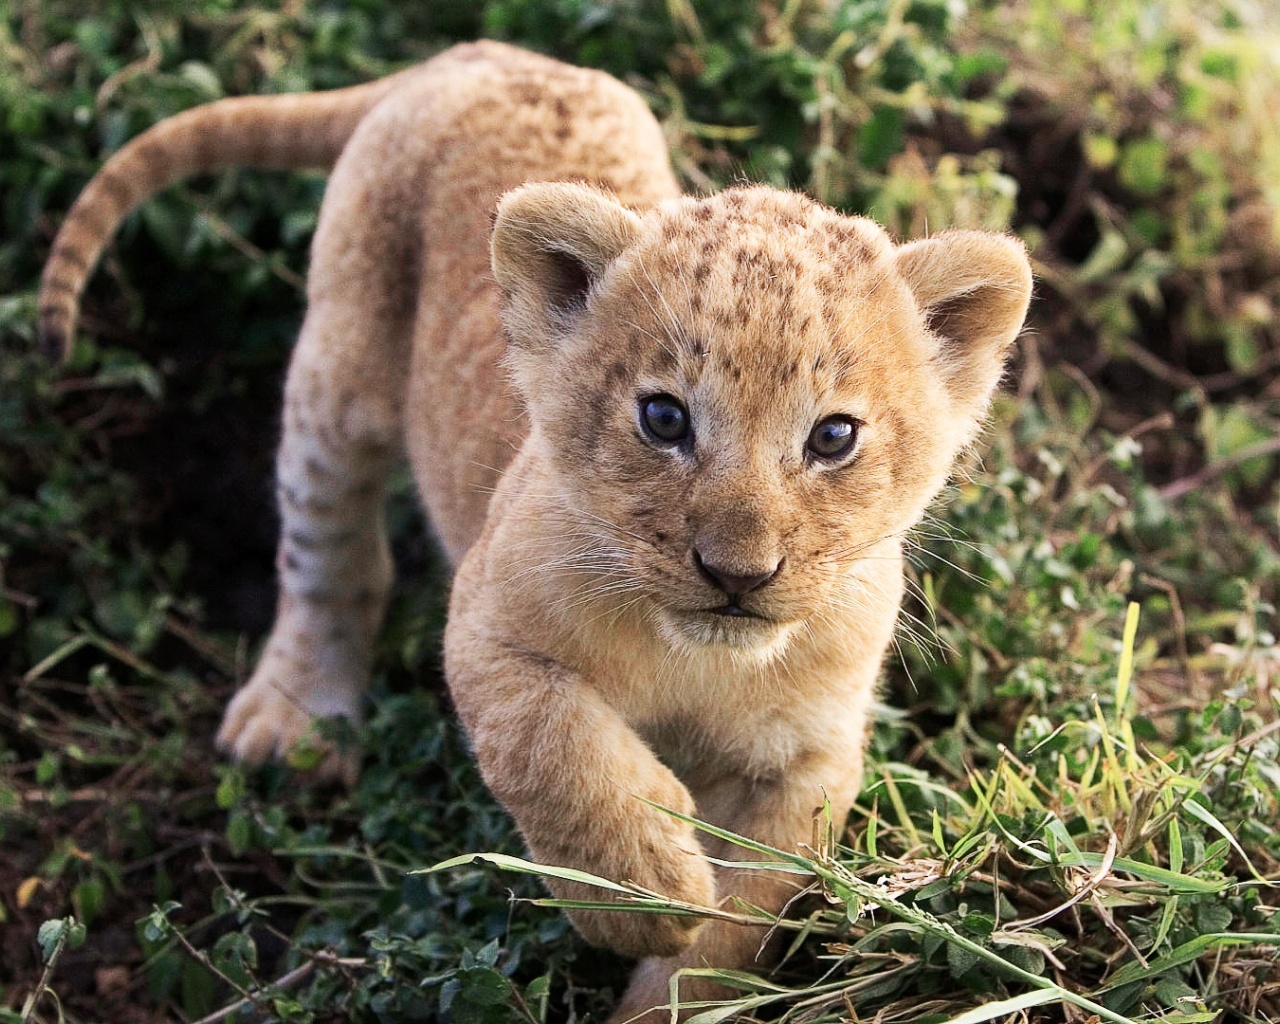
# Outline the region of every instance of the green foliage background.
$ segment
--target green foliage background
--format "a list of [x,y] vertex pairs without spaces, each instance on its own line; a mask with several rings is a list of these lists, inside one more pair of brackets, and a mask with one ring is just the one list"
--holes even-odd
[[[436,658],[445,587],[402,479],[391,512],[402,576],[379,657],[360,785],[349,794],[297,787],[284,767],[247,776],[214,760],[209,737],[270,618],[274,519],[268,490],[280,375],[299,320],[306,248],[324,185],[320,176],[232,173],[167,191],[130,219],[91,286],[72,366],[59,374],[34,355],[34,283],[59,219],[104,156],[160,118],[224,95],[328,88],[370,79],[478,34],[507,39],[622,76],[649,97],[667,127],[677,168],[692,190],[746,179],[805,189],[830,205],[875,215],[903,237],[955,224],[1017,230],[1032,246],[1040,284],[1031,327],[984,453],[919,533],[900,654],[893,659],[861,813],[810,861],[825,898],[794,910],[795,953],[770,983],[743,982],[739,1013],[945,1021],[981,1003],[996,1017],[1065,1020],[1067,1002],[1015,974],[1021,969],[1124,1018],[1280,1020],[1274,959],[1279,793],[1275,723],[1280,259],[1280,12],[1268,2],[1022,0],[965,7],[945,0],[666,0],[489,0],[479,3],[141,3],[14,0],[0,21],[0,953],[0,1019],[127,1021],[206,1018],[306,1020],[567,1020],[606,1012],[626,965],[580,944],[559,913],[507,902],[507,888],[536,899],[537,884],[477,867],[438,876],[405,873],[466,851],[521,852],[507,819],[484,792],[441,697]],[[1129,601],[1143,610],[1135,643],[1120,640]],[[1126,649],[1137,665],[1132,685],[1119,669]]]

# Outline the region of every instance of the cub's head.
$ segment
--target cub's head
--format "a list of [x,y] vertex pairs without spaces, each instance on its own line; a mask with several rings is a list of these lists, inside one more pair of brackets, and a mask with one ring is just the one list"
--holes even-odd
[[556,485],[549,500],[573,537],[565,567],[594,577],[602,599],[636,601],[674,648],[727,646],[755,659],[775,657],[798,629],[856,614],[866,606],[869,561],[894,557],[899,541],[945,482],[957,454],[978,432],[1029,303],[1032,277],[1022,244],[1004,235],[958,230],[897,247],[871,220],[842,216],[794,193],[756,187],[668,201],[640,216],[585,185],[554,183],[524,186],[503,197],[494,229],[491,264],[503,295],[510,365],[529,412],[532,436]]

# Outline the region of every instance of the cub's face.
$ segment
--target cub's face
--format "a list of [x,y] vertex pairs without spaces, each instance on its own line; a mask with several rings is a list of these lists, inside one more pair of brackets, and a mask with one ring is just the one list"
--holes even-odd
[[842,217],[792,193],[754,188],[665,204],[641,219],[598,192],[571,185],[528,186],[504,199],[494,232],[494,271],[504,290],[512,367],[557,484],[550,499],[573,534],[567,567],[595,578],[601,599],[642,604],[673,648],[726,645],[756,659],[774,657],[797,631],[860,613],[874,599],[871,560],[896,557],[896,543],[944,483],[957,452],[974,437],[1025,312],[1031,281],[1021,246],[1001,236],[964,232],[898,248],[870,221]]

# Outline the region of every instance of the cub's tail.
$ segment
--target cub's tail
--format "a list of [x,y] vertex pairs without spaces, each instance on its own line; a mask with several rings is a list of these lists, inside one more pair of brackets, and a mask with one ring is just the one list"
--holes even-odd
[[82,291],[102,252],[125,217],[149,196],[187,176],[238,166],[272,169],[331,168],[363,116],[411,70],[370,83],[330,92],[225,99],[197,107],[160,122],[125,145],[104,164],[73,204],[55,239],[42,274],[38,305],[40,341],[51,358],[67,358],[73,339]]

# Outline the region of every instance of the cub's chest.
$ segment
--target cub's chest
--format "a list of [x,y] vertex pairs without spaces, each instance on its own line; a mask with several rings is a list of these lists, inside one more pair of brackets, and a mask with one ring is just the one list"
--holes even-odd
[[670,701],[666,707],[651,707],[647,717],[628,720],[657,756],[686,784],[700,786],[724,775],[764,780],[778,777],[816,742],[829,741],[830,715],[820,716],[829,720],[824,723],[799,701],[789,703],[775,700],[692,700]]
[[797,640],[780,661],[750,661],[732,650],[712,647],[673,652],[638,619],[623,616],[602,627],[569,633],[574,641],[555,651],[555,656],[636,732],[666,765],[688,783],[710,774],[734,773],[754,778],[774,777],[814,747],[838,748],[861,734],[863,708],[874,683],[879,658],[862,656],[851,663]]
[[687,785],[700,788],[722,776],[775,777],[797,754],[799,747],[794,732],[764,722],[740,723],[732,736],[726,737],[723,729],[705,728],[705,724],[675,718],[638,724],[637,730],[657,756]]

